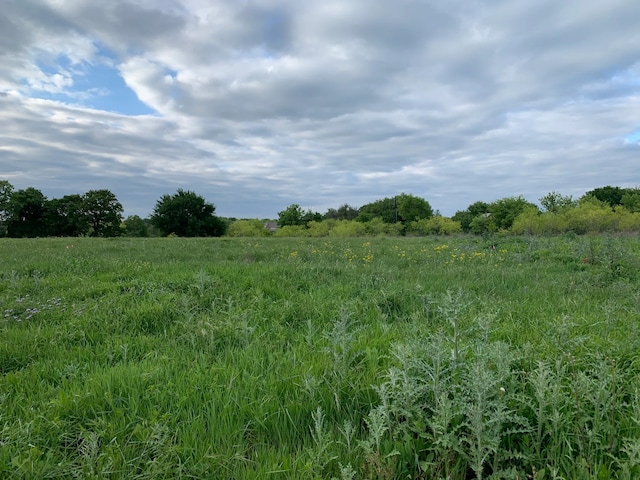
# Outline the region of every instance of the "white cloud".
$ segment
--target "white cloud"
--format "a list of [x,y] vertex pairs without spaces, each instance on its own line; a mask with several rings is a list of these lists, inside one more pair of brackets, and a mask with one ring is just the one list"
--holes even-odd
[[[640,99],[640,4],[631,0],[560,2],[549,0],[506,1],[382,0],[348,0],[159,1],[14,0],[0,14],[0,59],[0,93],[0,178],[8,178],[19,187],[34,186],[53,196],[111,187],[129,212],[147,216],[159,196],[185,187],[207,196],[223,215],[272,217],[292,202],[328,209],[347,202],[357,206],[401,191],[423,196],[446,215],[475,201],[522,194],[533,202],[552,189],[576,196],[601,185],[639,185],[637,164]],[[71,104],[76,99],[106,93],[106,87],[78,86],[99,63],[114,67],[137,97],[155,111],[155,115],[123,116]],[[64,94],[66,103],[31,98],[37,93]]]

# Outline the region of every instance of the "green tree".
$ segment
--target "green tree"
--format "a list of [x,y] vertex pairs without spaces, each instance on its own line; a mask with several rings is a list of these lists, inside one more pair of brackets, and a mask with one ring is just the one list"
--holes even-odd
[[492,231],[509,230],[513,224],[515,219],[528,208],[532,207],[538,210],[537,206],[525,200],[521,195],[517,197],[508,197],[497,200],[493,202],[489,205],[490,218],[489,219],[490,228]]
[[74,237],[84,235],[89,231],[90,225],[85,209],[85,201],[83,196],[78,194],[67,195],[59,199],[52,199],[47,202],[46,207],[46,221],[48,233],[53,236]]
[[[457,211],[452,218],[452,220],[460,223],[463,232],[472,232],[472,223],[477,217],[485,215],[489,213],[489,204],[481,201],[477,201],[467,207],[467,209],[463,211]],[[484,223],[482,219],[476,222],[476,227]],[[483,230],[481,226],[479,230]]]
[[430,218],[434,215],[433,210],[429,202],[422,198],[412,195],[403,193],[396,197],[398,216],[398,221],[404,224]]
[[329,208],[323,216],[324,219],[347,220],[354,220],[358,215],[359,209],[351,206],[345,203],[338,208],[339,209]]
[[619,187],[607,186],[603,186],[587,192],[583,197],[594,197],[599,200],[608,204],[612,207],[619,205],[621,205],[622,197],[625,193],[624,189]]
[[393,197],[389,198],[387,197],[364,205],[359,209],[359,213],[356,220],[360,222],[368,222],[377,217],[381,218],[384,223],[396,223],[397,217],[397,203]]
[[166,236],[172,233],[180,236],[187,237],[220,236],[225,233],[225,223],[214,215],[215,205],[206,202],[204,198],[191,191],[186,191],[179,189],[175,195],[164,194],[156,204],[151,219],[152,223]]
[[137,215],[130,215],[123,221],[125,233],[126,237],[149,237],[149,229],[147,223],[142,218]]
[[122,234],[121,228],[123,207],[114,194],[110,191],[105,189],[88,191],[83,198],[84,210],[90,226],[89,232],[91,236],[112,237],[118,236]]
[[640,188],[634,189],[628,189],[623,195],[621,199],[621,205],[626,209],[631,212],[640,212]]
[[19,190],[12,193],[6,208],[7,216],[6,224],[8,236],[14,238],[46,236],[46,225],[44,221],[46,204],[47,200],[40,190],[30,187],[23,190]]
[[302,218],[302,224],[306,226],[311,222],[318,222],[322,221],[322,216],[319,212],[314,212],[310,209],[307,210],[307,211],[303,213]]
[[282,227],[287,226],[294,226],[303,225],[304,223],[303,219],[304,213],[302,209],[299,204],[292,204],[282,211],[278,213],[278,225]]
[[408,194],[402,193],[395,197],[387,197],[362,206],[356,219],[361,222],[368,222],[377,217],[381,218],[384,222],[389,224],[399,222],[403,224],[407,224],[413,221],[433,217],[433,211],[429,203],[425,200],[419,197]]
[[571,196],[564,196],[557,192],[553,191],[542,197],[539,200],[542,206],[546,212],[553,213],[558,213],[565,210],[576,206],[577,202],[573,200]]
[[7,233],[6,222],[9,215],[8,211],[9,201],[13,192],[14,188],[10,182],[6,180],[0,180],[0,237],[4,237]]

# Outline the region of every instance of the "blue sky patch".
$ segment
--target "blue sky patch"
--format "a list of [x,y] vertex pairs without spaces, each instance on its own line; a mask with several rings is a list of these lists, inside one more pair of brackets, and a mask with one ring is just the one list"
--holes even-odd
[[36,64],[41,71],[49,76],[60,74],[73,80],[73,85],[64,87],[60,92],[55,92],[39,89],[37,85],[33,85],[26,81],[22,83],[30,86],[31,96],[35,98],[48,99],[90,108],[126,115],[146,115],[157,113],[138,99],[136,95],[126,84],[116,68],[112,67],[113,56],[107,51],[101,49],[99,58],[110,59],[108,61],[72,65],[67,57],[61,56],[50,62]]
[[639,143],[640,141],[640,130],[626,136],[625,138],[625,142],[630,143]]

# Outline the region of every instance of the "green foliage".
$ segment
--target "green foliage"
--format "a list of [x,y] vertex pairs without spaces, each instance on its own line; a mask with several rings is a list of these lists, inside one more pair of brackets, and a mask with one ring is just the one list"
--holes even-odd
[[324,219],[345,220],[354,220],[358,215],[359,209],[351,206],[345,203],[346,204],[341,205],[338,209],[330,208],[328,210],[323,216]]
[[128,217],[123,221],[125,233],[125,236],[130,237],[149,237],[149,228],[146,221],[137,215],[133,215]]
[[513,224],[514,220],[527,209],[533,208],[538,209],[535,205],[525,200],[521,195],[517,197],[508,197],[497,200],[493,202],[489,205],[489,213],[491,214],[489,218],[489,230],[492,231],[509,230]]
[[604,187],[600,187],[585,193],[584,197],[593,197],[607,204],[611,207],[614,207],[621,204],[622,198],[626,191],[620,187],[606,186]]
[[495,231],[494,223],[491,220],[491,213],[486,213],[477,216],[473,218],[469,225],[469,231],[474,234],[479,235],[484,234]]
[[546,212],[553,213],[558,213],[565,210],[576,206],[577,202],[573,200],[571,196],[564,196],[557,192],[553,191],[544,196],[539,199],[541,204]]
[[426,219],[433,217],[433,210],[430,204],[425,199],[412,195],[403,193],[396,197],[399,220],[402,224],[408,224],[411,222]]
[[425,200],[419,197],[412,195],[403,193],[395,197],[381,199],[371,203],[362,206],[356,219],[362,222],[368,222],[376,218],[381,218],[384,222],[389,224],[400,223],[404,225],[411,223],[410,222],[429,218],[433,216],[433,211],[429,203]]
[[[467,233],[472,231],[472,227],[471,225],[474,219],[485,214],[489,213],[489,204],[481,201],[472,203],[465,211],[457,211],[452,218],[452,220],[460,223],[463,232]],[[482,233],[483,229],[476,224],[476,230],[481,230],[473,233]]]
[[84,196],[77,194],[67,195],[59,199],[52,199],[47,202],[45,220],[47,227],[48,234],[54,236],[63,236],[72,237],[84,235],[88,233],[90,228],[89,219],[86,213],[86,206]]
[[395,223],[398,221],[397,204],[395,198],[384,198],[365,205],[361,206],[356,220],[362,222],[368,222],[377,217],[382,219],[386,223]]
[[8,211],[9,201],[14,190],[13,185],[9,181],[5,180],[0,180],[0,237],[3,237],[7,235],[6,220],[8,219],[9,213]]
[[26,189],[13,192],[10,197],[6,207],[7,217],[6,223],[8,236],[16,238],[47,236],[47,231],[45,219],[46,204],[47,200],[40,190],[30,187]]
[[191,191],[186,191],[179,189],[175,195],[164,194],[157,202],[151,217],[152,224],[158,228],[164,235],[174,234],[185,237],[223,236],[226,227],[225,223],[214,215],[215,205],[206,202],[204,198]]
[[278,213],[278,225],[282,227],[287,226],[292,226],[303,225],[303,219],[302,221],[303,213],[302,208],[297,204],[292,204],[282,211]]
[[393,223],[388,223],[384,222],[382,218],[376,217],[369,221],[364,224],[364,232],[368,235],[372,236],[397,235],[402,235],[404,231],[404,226],[401,222]]
[[318,222],[322,220],[322,215],[316,212],[312,212],[309,208],[305,213],[298,204],[292,204],[284,210],[278,213],[278,226],[307,226],[309,222],[315,221]]
[[123,207],[114,194],[110,191],[105,189],[100,190],[91,190],[86,193],[83,198],[83,204],[84,212],[90,225],[89,234],[96,237],[115,237],[122,234],[121,228]]
[[304,237],[309,236],[309,232],[307,228],[303,225],[285,225],[278,228],[274,233],[273,231],[273,236],[278,237]]
[[313,221],[309,222],[307,226],[308,230],[308,235],[311,237],[324,237],[329,236],[330,231],[334,228],[336,224],[336,220],[330,219],[329,220],[317,221]]
[[640,213],[633,213],[620,206],[613,209],[607,204],[593,197],[587,197],[579,202],[577,206],[562,210],[556,213],[552,212],[539,213],[536,209],[526,209],[514,222],[511,232],[515,234],[536,234],[540,235],[570,232],[578,234],[605,232],[623,232],[640,231]]
[[459,222],[446,217],[438,216],[434,216],[434,217],[417,221],[411,223],[411,232],[423,235],[449,235],[459,233],[463,230]]
[[232,237],[265,237],[270,235],[270,233],[265,227],[265,222],[257,219],[244,219],[242,220],[238,220],[230,224],[225,235]]
[[353,221],[341,220],[342,221],[337,221],[328,234],[332,237],[358,237],[367,235],[366,225],[362,224],[363,223],[357,221]]
[[640,213],[640,188],[634,189],[629,189],[622,195],[620,204],[627,210],[634,213]]

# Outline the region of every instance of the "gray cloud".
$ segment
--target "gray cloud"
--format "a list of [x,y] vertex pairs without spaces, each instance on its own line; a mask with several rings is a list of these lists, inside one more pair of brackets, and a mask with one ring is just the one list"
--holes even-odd
[[[624,139],[640,128],[640,29],[640,4],[630,0],[559,2],[551,0],[506,1],[382,0],[326,0],[322,1],[258,0],[243,2],[188,0],[93,2],[89,0],[10,1],[0,14],[0,56],[0,143],[0,174],[19,188],[35,186],[51,197],[108,187],[116,193],[128,212],[147,216],[160,195],[182,188],[195,190],[217,205],[220,215],[272,217],[292,202],[323,211],[346,202],[356,206],[404,191],[423,196],[448,216],[474,202],[521,194],[533,202],[552,189],[576,196],[605,184],[632,186],[640,184],[637,166],[638,144]],[[96,92],[78,89],[78,78],[99,64],[111,65],[155,115],[126,116],[86,108],[71,102]],[[67,103],[36,97],[64,93]]]

